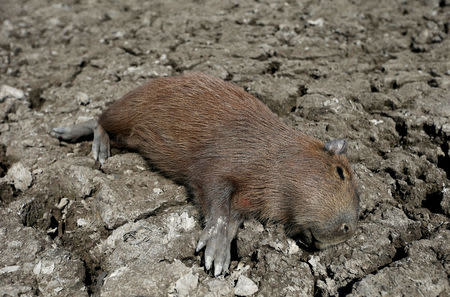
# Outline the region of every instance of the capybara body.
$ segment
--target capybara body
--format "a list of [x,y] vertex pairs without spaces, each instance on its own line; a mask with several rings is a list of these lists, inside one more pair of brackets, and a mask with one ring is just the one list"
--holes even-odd
[[186,75],[155,79],[127,94],[103,112],[93,130],[98,142],[109,149],[108,135],[113,142],[137,151],[153,165],[171,178],[188,186],[201,206],[206,225],[198,243],[197,251],[206,246],[205,265],[208,270],[214,261],[214,275],[227,271],[230,261],[230,244],[236,233],[239,225],[247,214],[254,214],[263,219],[270,219],[284,223],[291,233],[301,233],[306,242],[320,248],[343,241],[353,234],[358,219],[359,201],[352,171],[345,156],[345,141],[339,140],[324,143],[286,125],[260,101],[239,87],[214,77],[198,73],[184,74]]

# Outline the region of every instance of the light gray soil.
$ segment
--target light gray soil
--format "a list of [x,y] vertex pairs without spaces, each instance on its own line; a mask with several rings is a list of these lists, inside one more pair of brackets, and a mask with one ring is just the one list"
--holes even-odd
[[[446,0],[401,1],[393,0],[279,1],[152,1],[32,0],[28,1],[0,0],[0,263],[0,296],[231,296],[235,294],[265,296],[449,296],[450,250],[450,156],[450,44],[449,35],[450,5]],[[74,144],[57,141],[48,134],[52,127],[68,125],[98,116],[106,105],[153,77],[179,74],[186,71],[203,71],[236,83],[262,100],[287,123],[324,141],[334,138],[348,138],[349,158],[357,175],[361,194],[360,224],[355,236],[343,244],[318,252],[307,251],[284,233],[282,226],[249,220],[244,223],[232,248],[231,275],[215,278],[203,270],[202,255],[193,253],[202,225],[198,209],[187,197],[185,189],[151,171],[141,157],[131,152],[113,150],[113,155],[102,168],[91,158],[89,140]]]

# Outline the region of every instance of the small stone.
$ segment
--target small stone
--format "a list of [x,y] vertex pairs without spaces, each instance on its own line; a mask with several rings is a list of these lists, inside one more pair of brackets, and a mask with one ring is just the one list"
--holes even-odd
[[369,122],[376,126],[376,125],[381,124],[385,121],[382,120],[373,119],[369,120]]
[[240,296],[249,296],[256,293],[258,291],[258,287],[252,280],[247,277],[243,275],[242,274],[239,278],[234,290],[235,295]]
[[326,276],[326,270],[325,266],[321,263],[320,262],[320,257],[316,256],[311,256],[308,260],[308,262],[311,266],[315,277],[316,276]]
[[198,283],[198,276],[194,275],[190,272],[182,277],[176,281],[176,292],[177,290],[179,296],[189,296],[191,291],[192,291],[197,287]]
[[39,275],[41,271],[42,266],[42,262],[40,260],[35,266],[33,269],[33,273],[36,275]]
[[230,283],[226,281],[223,279],[213,279],[207,284],[210,292],[214,293],[219,292],[224,296],[226,296],[231,295],[233,288]]
[[153,188],[153,192],[158,195],[163,193],[163,190],[159,188]]
[[24,191],[31,185],[32,181],[32,176],[30,171],[26,168],[24,166],[22,163],[18,162],[18,163],[13,164],[9,170],[8,171],[7,175],[9,179],[14,185],[15,188],[19,190]]
[[308,24],[314,26],[322,27],[324,23],[324,19],[323,18],[319,18],[315,20],[308,20]]
[[85,219],[81,218],[80,217],[77,221],[77,226],[79,227],[83,227],[87,225],[88,225],[88,223]]
[[17,99],[21,99],[24,97],[24,93],[22,90],[6,85],[2,85],[1,89],[0,90],[0,102],[2,102],[5,98],[12,97]]
[[288,250],[288,254],[291,255],[298,253],[300,249],[294,240],[293,240],[289,238],[288,237],[288,242],[289,246]]
[[34,145],[34,143],[32,139],[26,139],[22,141],[22,143],[23,147],[33,147]]
[[38,169],[34,169],[32,172],[33,176],[34,175],[42,174],[43,173],[43,169],[41,168],[36,168]]
[[12,266],[7,266],[0,269],[0,275],[4,274],[5,273],[15,272],[16,271],[20,269],[20,266],[16,265]]
[[90,99],[88,95],[87,94],[82,92],[78,92],[76,95],[76,99],[79,104],[82,105],[86,105],[90,103]]
[[41,273],[46,274],[52,274],[55,269],[55,263],[53,262],[46,262],[45,264],[41,266]]
[[56,205],[57,208],[61,210],[62,209],[69,203],[69,199],[67,198],[62,198],[59,203],[60,204]]

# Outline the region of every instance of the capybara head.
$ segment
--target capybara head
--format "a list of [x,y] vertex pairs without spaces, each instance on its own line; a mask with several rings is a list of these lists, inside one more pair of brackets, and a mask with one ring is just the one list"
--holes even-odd
[[359,197],[351,168],[345,155],[346,145],[345,140],[334,140],[318,147],[315,143],[313,149],[300,153],[297,162],[301,162],[303,171],[295,180],[289,178],[293,192],[289,195],[293,201],[299,200],[295,203],[290,203],[292,208],[289,216],[290,233],[299,235],[305,243],[319,249],[345,241],[355,232],[359,215]]

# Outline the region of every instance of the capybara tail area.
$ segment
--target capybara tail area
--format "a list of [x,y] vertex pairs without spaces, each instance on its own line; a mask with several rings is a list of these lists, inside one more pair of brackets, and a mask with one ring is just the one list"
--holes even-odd
[[117,101],[110,106],[101,115],[98,122],[110,136],[119,139],[125,139],[129,137],[133,128],[135,125],[141,109],[139,105],[139,99],[142,94],[141,87],[127,94]]
[[115,104],[109,108],[109,109],[102,113],[98,121],[98,122],[110,136],[118,138],[122,138],[128,136],[130,132],[130,122],[131,120],[128,113],[120,110],[120,106]]

